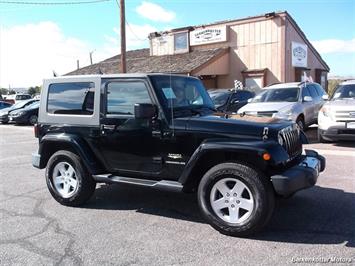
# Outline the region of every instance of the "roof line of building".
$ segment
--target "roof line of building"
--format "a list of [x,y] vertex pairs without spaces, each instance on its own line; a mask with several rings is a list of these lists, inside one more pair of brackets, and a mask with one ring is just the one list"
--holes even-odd
[[304,41],[316,56],[320,62],[321,62],[328,72],[330,71],[330,69],[326,62],[323,59],[316,49],[314,47],[310,41],[307,38],[305,34],[301,29],[296,22],[292,17],[287,11],[284,11],[284,13],[289,21],[294,27]]

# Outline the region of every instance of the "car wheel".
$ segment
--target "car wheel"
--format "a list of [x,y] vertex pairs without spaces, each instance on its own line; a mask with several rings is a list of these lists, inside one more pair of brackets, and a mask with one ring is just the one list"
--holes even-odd
[[203,177],[198,188],[198,200],[199,206],[203,215],[210,225],[222,233],[231,236],[248,236],[258,231],[267,224],[272,215],[275,203],[275,197],[271,184],[261,173],[247,165],[239,163],[222,163],[211,168]]
[[31,125],[35,125],[37,123],[38,117],[37,115],[31,115],[29,118],[29,122]]
[[52,155],[48,162],[46,170],[46,181],[48,189],[56,201],[63,205],[72,206],[78,206],[84,204],[93,194],[96,186],[95,182],[82,163],[79,157],[75,154],[71,152],[62,150],[57,152]]
[[304,131],[306,128],[304,120],[302,117],[298,117],[296,121],[296,123],[301,130]]

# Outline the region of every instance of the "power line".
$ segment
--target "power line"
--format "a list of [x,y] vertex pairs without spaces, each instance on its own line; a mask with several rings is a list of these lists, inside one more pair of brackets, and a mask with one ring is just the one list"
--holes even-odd
[[105,2],[112,1],[110,0],[99,0],[75,1],[57,2],[59,1],[49,2],[45,2],[27,1],[2,1],[0,0],[0,4],[8,4],[27,5],[71,5],[88,4],[92,4],[96,3]]
[[[134,36],[136,40],[141,41],[146,41],[148,38],[143,39],[139,37],[137,36],[139,35],[136,35],[131,26],[128,22],[126,18],[125,19],[125,24],[127,25],[131,32]],[[116,0],[117,6],[118,4],[119,9],[121,8],[119,3],[118,0]]]

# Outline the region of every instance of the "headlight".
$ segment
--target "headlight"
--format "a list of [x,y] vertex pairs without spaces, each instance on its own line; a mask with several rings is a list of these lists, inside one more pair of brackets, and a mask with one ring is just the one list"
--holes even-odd
[[292,119],[292,108],[284,108],[286,109],[282,109],[278,111],[278,112],[273,115],[273,117],[284,119],[288,119],[288,120]]
[[320,113],[321,111],[323,115],[327,117],[330,117],[331,113],[330,112],[330,108],[326,106],[324,106],[320,109]]
[[20,116],[24,114],[24,112],[17,112],[19,113],[14,113],[9,115],[12,116],[16,117]]

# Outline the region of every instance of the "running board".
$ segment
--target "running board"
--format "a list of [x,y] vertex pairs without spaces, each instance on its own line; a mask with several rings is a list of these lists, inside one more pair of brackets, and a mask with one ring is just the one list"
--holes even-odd
[[165,180],[158,181],[154,180],[144,179],[130,178],[128,177],[116,176],[109,174],[104,174],[100,175],[93,175],[94,180],[98,182],[109,183],[121,183],[137,185],[156,188],[159,189],[177,192],[181,192],[183,187],[181,183],[175,181]]

